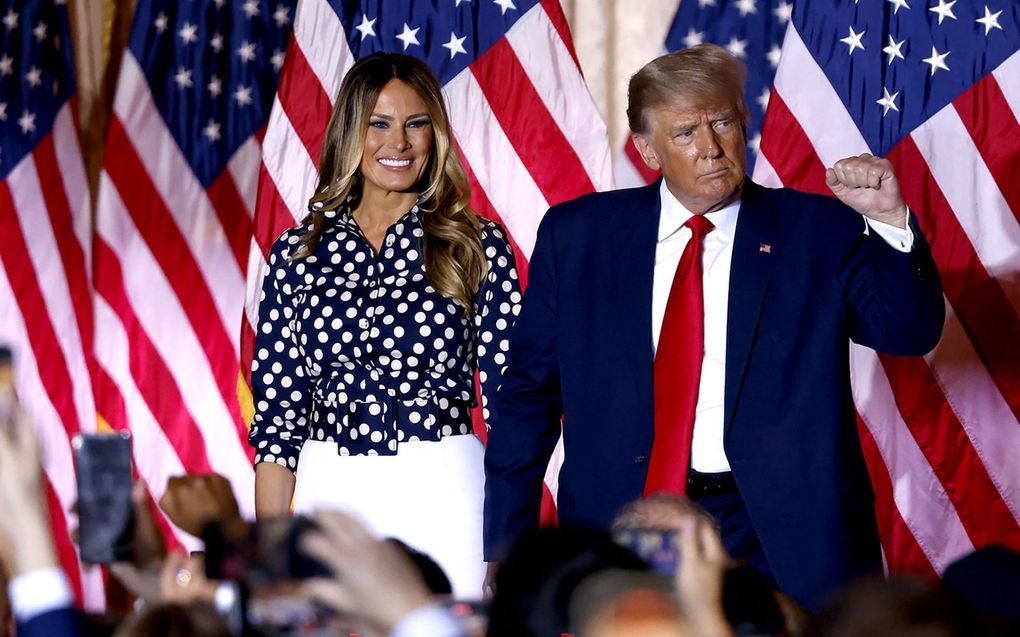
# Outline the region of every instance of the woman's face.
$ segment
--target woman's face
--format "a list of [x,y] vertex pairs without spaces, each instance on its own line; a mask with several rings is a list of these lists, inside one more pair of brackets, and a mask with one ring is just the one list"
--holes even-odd
[[369,195],[371,190],[377,190],[384,194],[395,192],[416,192],[415,188],[428,162],[433,142],[433,131],[431,118],[424,102],[416,91],[399,79],[393,79],[385,85],[379,95],[369,120],[360,170],[364,180],[365,195]]

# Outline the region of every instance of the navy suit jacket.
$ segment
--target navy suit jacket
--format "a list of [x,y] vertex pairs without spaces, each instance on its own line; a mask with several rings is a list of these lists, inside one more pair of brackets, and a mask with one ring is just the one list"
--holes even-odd
[[17,622],[15,634],[19,637],[78,637],[82,634],[77,611],[70,607],[61,607],[40,614],[25,622]]
[[[746,181],[734,239],[728,306],[725,389],[724,450],[779,587],[806,604],[814,606],[826,591],[856,575],[881,568],[872,492],[858,437],[849,381],[849,339],[891,355],[923,355],[940,339],[944,313],[940,281],[925,240],[913,221],[915,243],[911,253],[900,253],[875,234],[865,234],[862,217],[835,199],[786,189],[768,189]],[[607,525],[622,506],[642,495],[653,439],[653,346],[651,332],[652,281],[660,208],[658,182],[648,187],[587,195],[552,208],[542,222],[529,270],[529,286],[511,339],[510,358],[499,393],[489,404],[491,429],[485,457],[485,538],[487,559],[498,559],[512,542],[538,522],[543,474],[562,427],[566,455],[559,474],[558,511],[560,523]]]

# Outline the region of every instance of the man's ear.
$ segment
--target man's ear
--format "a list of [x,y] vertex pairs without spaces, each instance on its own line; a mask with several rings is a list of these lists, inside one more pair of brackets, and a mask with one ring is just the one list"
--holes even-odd
[[653,170],[660,170],[661,168],[658,158],[651,144],[645,134],[637,133],[632,133],[631,138],[639,154],[646,165]]

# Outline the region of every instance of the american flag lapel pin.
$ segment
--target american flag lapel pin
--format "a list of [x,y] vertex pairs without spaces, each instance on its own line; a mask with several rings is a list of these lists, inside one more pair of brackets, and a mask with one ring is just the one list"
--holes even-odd
[[771,252],[771,246],[770,244],[760,243],[759,246],[759,252],[761,253],[770,254]]

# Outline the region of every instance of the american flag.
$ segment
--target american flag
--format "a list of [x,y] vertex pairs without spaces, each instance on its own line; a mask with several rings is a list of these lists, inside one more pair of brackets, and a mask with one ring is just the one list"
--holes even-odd
[[68,533],[76,490],[70,440],[78,432],[96,430],[96,414],[92,388],[92,314],[88,265],[91,246],[91,226],[87,180],[78,141],[74,60],[67,10],[61,1],[0,2],[0,344],[13,350],[15,365],[15,384],[24,409],[31,415],[42,444],[46,488],[59,556],[78,599],[94,606],[102,604],[103,592],[100,572],[80,570]]
[[[501,222],[511,235],[523,284],[539,221],[549,206],[594,190],[612,187],[612,172],[605,127],[584,82],[572,46],[567,24],[557,0],[513,0],[373,1],[303,0],[299,6],[291,41],[265,139],[249,277],[247,317],[243,339],[245,360],[250,360],[258,296],[269,248],[278,235],[306,215],[308,198],[314,191],[322,137],[340,82],[354,61],[377,51],[406,53],[427,61],[441,81],[449,110],[454,138],[472,183],[472,206],[479,214]],[[554,494],[561,447],[555,454],[545,481]]]
[[[1020,6],[1013,1],[957,2],[950,0],[797,0],[793,2],[688,0],[682,3],[667,39],[667,50],[711,41],[742,57],[749,70],[746,92],[751,115],[749,139],[752,151],[761,137],[753,168],[757,182],[828,194],[823,169],[843,157],[866,152],[886,156],[894,163],[907,200],[931,245],[945,285],[947,325],[940,345],[925,358],[893,358],[853,345],[851,370],[860,434],[875,488],[880,532],[889,570],[935,575],[972,548],[997,542],[1020,550],[1020,422],[1020,287],[1018,283],[1020,240]],[[658,176],[632,167],[641,160],[630,151],[616,166],[618,183],[643,183]]]
[[756,177],[762,183],[824,192],[822,167],[844,156],[866,152],[888,157],[896,167],[907,203],[918,216],[944,280],[947,321],[941,344],[925,358],[891,358],[854,345],[851,352],[851,371],[862,439],[876,491],[880,528],[890,568],[937,575],[956,558],[978,547],[996,542],[1020,550],[1020,319],[1020,167],[1020,5],[1013,1],[961,2],[945,0],[867,2],[799,0],[787,32],[765,123]]
[[[145,0],[138,4],[120,71],[107,137],[98,194],[93,257],[97,376],[95,392],[98,412],[112,428],[132,431],[136,468],[157,499],[171,476],[187,472],[223,474],[233,483],[243,514],[253,513],[253,471],[238,399],[241,318],[263,135],[291,31],[295,2]],[[175,530],[176,539],[192,547],[194,540]]]

